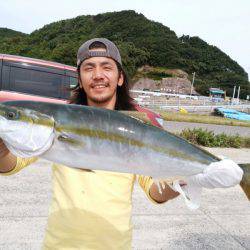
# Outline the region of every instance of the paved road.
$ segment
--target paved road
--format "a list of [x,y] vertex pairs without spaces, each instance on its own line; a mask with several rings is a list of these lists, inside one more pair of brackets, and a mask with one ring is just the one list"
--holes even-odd
[[242,136],[245,136],[250,137],[250,127],[226,126],[224,125],[204,124],[200,123],[177,122],[169,121],[164,121],[164,123],[163,125],[165,129],[171,132],[178,133],[187,128],[193,129],[194,128],[201,128],[214,131],[215,134],[224,133],[229,135],[233,135],[238,134]]
[[[133,245],[133,249],[143,250],[146,249],[169,249],[173,250],[186,249],[250,249],[250,204],[241,190],[239,186],[233,188],[221,190],[204,190],[200,209],[193,211],[187,209],[182,199],[178,198],[164,205],[154,205],[149,202],[140,188],[136,184],[133,196],[133,220],[134,224]],[[44,234],[48,212],[49,203],[51,196],[51,177],[50,164],[42,161],[28,167],[21,172],[13,176],[7,177],[0,177],[0,250],[35,249],[40,249]],[[233,156],[236,161],[245,157],[247,161],[250,153],[250,149],[245,149],[245,151],[229,151],[225,150],[224,155]],[[220,149],[213,149],[216,154],[222,154]],[[240,155],[243,152],[244,156]]]

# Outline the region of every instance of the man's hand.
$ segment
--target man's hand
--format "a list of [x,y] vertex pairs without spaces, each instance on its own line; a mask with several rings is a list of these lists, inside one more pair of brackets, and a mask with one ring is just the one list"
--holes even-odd
[[181,187],[180,183],[177,181],[173,183],[173,189],[179,192],[184,197],[186,205],[191,209],[197,209],[200,205],[200,203],[202,188],[207,188],[211,189],[216,188],[225,188],[234,186],[240,183],[241,179],[242,179],[243,173],[242,169],[233,161],[228,159],[225,159],[220,161],[212,163],[206,168],[204,169],[203,173],[188,177],[186,180],[187,185]]
[[0,172],[5,173],[10,171],[16,166],[16,162],[17,160],[15,156],[11,153],[5,145],[1,138],[0,139]]
[[2,139],[0,137],[0,158],[5,157],[9,152],[8,148],[6,147]]
[[243,172],[241,168],[233,161],[229,159],[223,159],[223,160],[216,162],[212,163],[205,169],[203,173],[192,176],[187,179],[188,186],[189,185],[193,185],[210,189],[215,188],[225,188],[234,186],[238,184],[239,184],[242,179],[243,175]]
[[[157,202],[160,203],[162,203],[175,198],[179,195],[179,193],[173,190],[166,182],[160,183],[156,183],[154,182],[151,187],[149,193],[151,198]],[[181,186],[185,186],[186,184],[187,183],[183,181],[179,181],[180,185]]]

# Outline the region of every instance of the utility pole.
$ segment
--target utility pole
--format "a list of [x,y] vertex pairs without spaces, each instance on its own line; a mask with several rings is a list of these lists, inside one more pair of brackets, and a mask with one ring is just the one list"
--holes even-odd
[[195,76],[195,72],[192,73],[193,77],[191,85],[190,96],[191,98],[192,95],[193,87]]
[[235,104],[234,103],[234,99],[236,88],[236,84],[234,87],[232,99],[231,101],[231,105]]
[[239,104],[239,100],[240,90],[240,85],[238,88],[238,93],[237,97],[238,101],[237,101]]
[[236,88],[236,86],[234,86],[233,94],[232,99],[234,99]]

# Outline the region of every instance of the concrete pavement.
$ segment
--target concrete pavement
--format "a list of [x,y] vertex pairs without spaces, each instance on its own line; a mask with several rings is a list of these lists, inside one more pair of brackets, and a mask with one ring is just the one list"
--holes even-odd
[[[143,192],[136,184],[133,199],[133,219],[134,224],[133,245],[133,249],[234,249],[250,249],[250,204],[241,190],[239,186],[233,188],[221,190],[204,190],[200,209],[193,211],[187,209],[181,197],[162,205],[155,205],[148,201]],[[44,234],[48,212],[49,203],[51,196],[51,180],[49,164],[42,161],[28,167],[21,172],[13,176],[7,177],[0,177],[0,249],[40,249]],[[232,154],[232,150],[224,150],[223,155],[227,151],[230,156],[234,155],[234,159],[237,161],[242,158],[239,152]],[[244,154],[249,155],[250,150],[246,149]],[[215,152],[221,154],[220,150]]]

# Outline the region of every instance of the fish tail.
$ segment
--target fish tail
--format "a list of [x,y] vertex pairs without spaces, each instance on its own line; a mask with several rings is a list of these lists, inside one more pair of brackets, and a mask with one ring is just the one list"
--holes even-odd
[[239,165],[242,169],[244,173],[243,176],[242,180],[240,184],[241,187],[246,195],[249,201],[250,199],[250,163],[246,163],[248,164],[239,164]]

